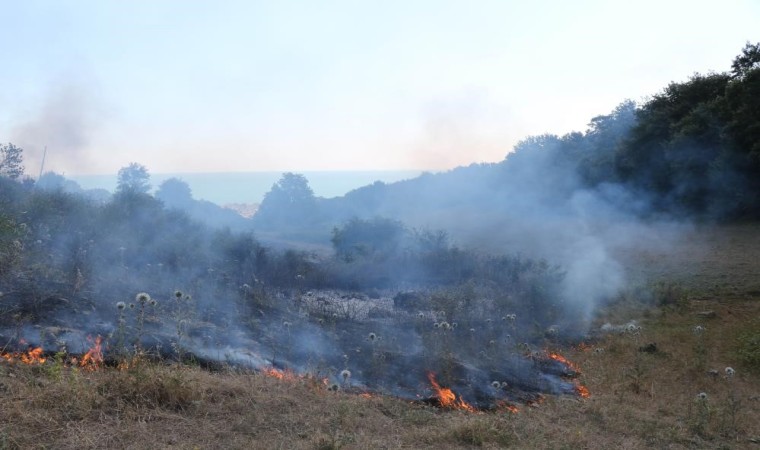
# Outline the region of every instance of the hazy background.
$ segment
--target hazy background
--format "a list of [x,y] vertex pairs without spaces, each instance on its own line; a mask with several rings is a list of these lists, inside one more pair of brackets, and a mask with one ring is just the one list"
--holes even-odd
[[[277,171],[263,172],[192,173],[160,173],[151,175],[151,182],[154,188],[159,187],[166,179],[178,178],[190,185],[194,199],[206,200],[222,205],[232,203],[258,203],[283,174]],[[302,174],[308,178],[310,186],[316,196],[328,198],[341,196],[354,189],[379,181],[390,183],[420,176],[420,171],[406,170],[408,171],[307,171]],[[117,188],[117,174],[106,174],[102,175],[83,175],[70,177],[84,189],[105,189],[112,192]]]
[[149,2],[53,1],[0,2],[0,53],[4,68],[0,74],[0,140],[24,147],[28,174],[37,176],[43,147],[48,146],[46,169],[72,175],[113,173],[133,160],[145,164],[152,173],[368,170],[440,170],[474,162],[499,162],[520,138],[545,132],[559,134],[584,128],[591,116],[610,110],[624,98],[637,100],[697,71],[723,70],[746,41],[757,41],[760,5],[757,1],[524,2],[480,1],[366,1],[212,2],[153,1]]

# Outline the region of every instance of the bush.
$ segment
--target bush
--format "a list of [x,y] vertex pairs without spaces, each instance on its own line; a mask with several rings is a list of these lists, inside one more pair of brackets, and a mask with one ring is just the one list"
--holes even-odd
[[13,220],[7,217],[0,215],[0,279],[11,272],[20,262],[23,249],[23,245],[22,240],[24,232],[24,226],[20,226]]

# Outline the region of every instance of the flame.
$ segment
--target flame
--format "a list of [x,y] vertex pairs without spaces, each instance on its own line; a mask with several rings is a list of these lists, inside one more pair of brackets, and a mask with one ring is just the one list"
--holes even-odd
[[93,343],[93,345],[82,357],[78,364],[79,366],[88,370],[95,370],[102,366],[103,361],[102,346],[102,337],[98,335],[94,340],[90,337],[88,337],[88,341]]
[[446,408],[463,410],[471,412],[478,411],[473,406],[467,403],[462,399],[457,397],[455,393],[450,388],[442,388],[437,382],[435,378],[435,374],[431,372],[428,372],[428,378],[442,407]]
[[575,364],[560,354],[555,352],[547,352],[548,357],[564,364],[574,371],[580,374],[581,372],[580,368]]
[[[552,359],[560,362],[566,365],[571,369],[578,374],[582,373],[581,372],[580,368],[576,365],[560,354],[555,352],[547,352],[548,357]],[[581,384],[578,380],[574,380],[574,388],[576,392],[580,397],[585,398],[590,397],[590,393],[587,387]]]
[[516,406],[509,403],[505,401],[500,401],[496,403],[498,411],[499,410],[505,410],[514,414],[518,413],[520,409]]
[[298,378],[293,372],[288,370],[284,371],[273,367],[269,367],[262,370],[262,373],[267,376],[281,380],[290,381],[294,381]]
[[26,364],[41,364],[45,362],[46,358],[42,357],[43,351],[41,347],[37,347],[30,350],[26,353],[20,356],[21,361]]
[[587,387],[586,387],[576,380],[575,383],[575,389],[578,394],[579,395],[583,398],[589,398],[590,396],[590,392]]
[[47,358],[43,357],[43,349],[40,347],[30,349],[26,352],[0,353],[0,357],[4,359],[9,362],[19,361],[25,364],[33,365],[34,364],[41,364],[45,363]]

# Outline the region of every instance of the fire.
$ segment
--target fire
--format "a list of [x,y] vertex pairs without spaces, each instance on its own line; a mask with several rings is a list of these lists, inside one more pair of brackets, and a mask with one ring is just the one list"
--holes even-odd
[[590,392],[587,387],[586,387],[576,380],[575,383],[575,389],[578,394],[583,398],[589,398],[590,396]]
[[79,366],[88,370],[95,370],[101,366],[103,362],[102,344],[102,340],[101,336],[97,336],[94,341],[88,337],[88,341],[93,342],[93,346],[84,354],[79,362],[78,361]]
[[41,364],[45,363],[47,358],[43,357],[43,350],[40,346],[35,348],[32,348],[25,352],[0,353],[0,357],[4,359],[9,362],[19,361],[25,364]]
[[579,374],[581,373],[580,368],[575,364],[570,361],[560,354],[555,352],[547,352],[548,357],[552,359],[562,363],[566,365],[571,369]]
[[[559,353],[551,352],[547,352],[548,357],[552,359],[560,362],[566,365],[579,375],[581,372],[580,368],[575,364],[570,361]],[[574,380],[574,387],[576,392],[580,397],[585,398],[590,397],[590,393],[587,387],[581,384],[578,380]]]
[[280,380],[293,381],[297,379],[297,376],[293,372],[289,371],[284,371],[273,367],[269,367],[262,370],[263,374],[269,377],[275,378]]
[[514,414],[515,414],[519,412],[519,408],[505,401],[499,401],[501,402],[497,402],[497,409],[502,410],[508,411]]
[[21,361],[26,364],[42,364],[47,360],[42,355],[43,351],[41,347],[37,347],[30,350],[20,356]]
[[450,388],[442,388],[437,382],[435,378],[435,374],[431,372],[428,372],[428,378],[442,407],[446,408],[463,410],[475,413],[476,409],[462,399],[457,397],[455,393]]

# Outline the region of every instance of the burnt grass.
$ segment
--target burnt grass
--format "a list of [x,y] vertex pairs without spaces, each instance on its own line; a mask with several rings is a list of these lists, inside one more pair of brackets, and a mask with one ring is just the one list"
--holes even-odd
[[[49,353],[45,364],[27,365],[0,360],[0,449],[27,448],[588,448],[757,448],[760,436],[760,364],[750,348],[759,332],[760,226],[697,227],[662,251],[627,249],[617,256],[633,276],[631,285],[616,300],[599,309],[584,340],[542,337],[531,341],[532,349],[515,349],[510,355],[530,361],[546,345],[577,365],[580,373],[567,373],[589,389],[591,397],[551,394],[520,398],[530,387],[502,395],[520,410],[515,413],[486,404],[479,413],[445,409],[413,381],[407,396],[395,385],[372,386],[361,380],[374,380],[355,369],[350,383],[341,383],[334,372],[344,356],[308,366],[281,346],[282,324],[324,320],[318,325],[347,330],[336,338],[363,350],[349,358],[353,366],[381,372],[391,365],[423,369],[428,360],[415,358],[383,331],[380,343],[368,342],[368,334],[382,322],[383,308],[377,307],[371,329],[360,321],[340,320],[330,323],[316,312],[298,320],[299,311],[284,312],[263,304],[246,331],[262,346],[257,350],[276,366],[286,370],[297,362],[313,376],[272,377],[239,363],[187,352],[180,361],[170,349],[170,336],[147,332],[164,349],[119,357],[109,356],[104,366],[94,372],[72,367],[61,354]],[[438,367],[440,383],[457,391],[456,383],[471,377],[473,360],[481,371],[484,365],[467,349],[453,355],[447,367]],[[598,333],[602,324],[624,325],[633,320],[642,328],[634,332]],[[211,322],[196,316],[187,339],[205,335]],[[428,327],[434,318],[418,324],[411,310],[405,327]],[[422,334],[435,342],[446,338],[433,329]],[[73,299],[42,299],[61,308]],[[552,363],[544,358],[533,366]],[[729,377],[725,367],[736,369]],[[308,302],[306,290],[299,297]]]

